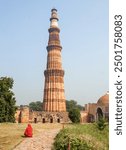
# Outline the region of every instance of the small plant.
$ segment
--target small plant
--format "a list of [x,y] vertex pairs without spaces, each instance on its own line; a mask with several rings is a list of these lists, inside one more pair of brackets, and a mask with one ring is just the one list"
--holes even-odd
[[97,126],[99,130],[104,130],[105,126],[106,126],[105,119],[102,117],[101,116],[97,122]]

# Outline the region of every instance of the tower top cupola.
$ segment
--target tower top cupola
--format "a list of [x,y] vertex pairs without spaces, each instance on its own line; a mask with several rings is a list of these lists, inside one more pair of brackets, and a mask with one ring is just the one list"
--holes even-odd
[[51,14],[50,23],[50,27],[53,28],[54,27],[58,27],[58,19],[59,21],[57,13],[57,9],[53,8],[51,11],[52,13]]

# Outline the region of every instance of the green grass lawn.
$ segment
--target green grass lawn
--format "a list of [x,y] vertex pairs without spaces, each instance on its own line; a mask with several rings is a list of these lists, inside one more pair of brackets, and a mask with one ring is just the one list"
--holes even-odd
[[109,129],[108,125],[106,126],[104,130],[100,131],[96,126],[96,124],[70,124],[72,125],[67,125],[57,136],[55,139],[55,146],[54,150],[67,150],[68,145],[68,141],[69,141],[71,149],[69,150],[108,150],[109,148]]
[[[0,123],[0,150],[11,150],[22,141],[24,140],[23,133],[24,135],[24,131],[27,126],[27,124],[23,123],[24,124],[10,123]],[[60,128],[63,126],[60,124],[46,124],[38,123],[36,124],[32,124],[33,130],[33,136],[35,136],[40,133],[43,129],[48,130],[54,128]]]

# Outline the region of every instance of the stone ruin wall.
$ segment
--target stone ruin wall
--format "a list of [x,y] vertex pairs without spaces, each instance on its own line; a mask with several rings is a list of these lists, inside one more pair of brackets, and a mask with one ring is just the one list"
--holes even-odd
[[46,112],[42,111],[44,112],[32,112],[35,114],[31,116],[33,117],[31,121],[34,122],[50,123],[66,123],[70,122],[70,119],[68,117],[68,112]]
[[33,111],[29,110],[29,107],[27,106],[23,106],[25,107],[19,107],[16,112],[15,116],[16,122],[21,123],[29,123],[27,122],[34,123],[40,122],[43,123],[67,123],[71,122],[68,116],[68,112],[51,112],[37,111]]
[[15,114],[15,121],[19,123],[28,123],[29,121],[29,107],[27,106],[21,106],[20,108],[19,106]]

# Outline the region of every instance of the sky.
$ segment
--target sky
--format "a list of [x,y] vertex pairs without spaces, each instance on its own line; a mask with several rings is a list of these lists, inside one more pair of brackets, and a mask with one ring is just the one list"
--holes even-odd
[[65,72],[64,80],[65,90],[65,96],[67,100],[77,100],[78,104],[83,105],[87,103],[92,103],[97,102],[97,100],[109,90],[109,61],[108,36],[109,32],[108,25],[109,14],[108,7],[108,0],[100,1],[102,0],[80,0],[76,1],[72,0],[61,0],[63,1],[55,0],[48,0],[44,1],[40,0],[17,0],[0,0],[0,77],[12,77],[14,81],[13,91],[15,95],[16,99],[16,105],[27,105],[31,102],[36,101],[43,101],[44,81],[44,70],[46,69],[47,57],[47,52],[46,47],[48,43],[49,34],[47,29],[50,27],[50,23],[51,9],[55,8],[58,10],[60,34],[60,39],[62,47],[62,65]]

